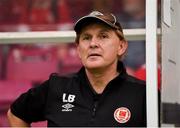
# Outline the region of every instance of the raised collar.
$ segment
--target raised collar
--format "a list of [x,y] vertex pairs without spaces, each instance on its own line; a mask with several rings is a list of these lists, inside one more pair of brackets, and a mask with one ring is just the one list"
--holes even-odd
[[[122,80],[126,78],[127,78],[127,74],[126,69],[123,63],[124,62],[118,61],[117,68],[117,69],[120,74],[112,80],[110,81]],[[83,86],[84,85],[88,85],[91,90],[92,90],[92,86],[91,86],[87,76],[85,72],[85,67],[82,67],[78,73],[79,78]]]
[[[126,74],[127,74],[126,69],[122,61],[118,61],[117,68],[117,70],[121,75]],[[85,71],[85,67],[84,66],[79,70],[78,75],[85,75],[86,74]]]

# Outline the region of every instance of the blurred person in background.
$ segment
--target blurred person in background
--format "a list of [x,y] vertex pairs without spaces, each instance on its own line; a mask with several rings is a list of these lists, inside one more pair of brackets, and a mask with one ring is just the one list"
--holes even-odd
[[[158,75],[158,89],[161,90],[161,43],[160,39],[158,39],[157,44],[157,57],[158,61],[157,59],[158,64],[158,68],[157,71],[158,69],[157,73],[158,71],[157,77]],[[134,74],[137,78],[145,81],[146,79],[146,64],[145,63],[141,65],[140,68],[137,69]]]
[[58,30],[68,30],[73,29],[73,23],[70,13],[70,8],[66,0],[54,0],[53,3],[53,8],[52,8],[54,12],[54,14],[56,18],[56,23],[58,26]]
[[112,12],[112,9],[114,1],[110,0],[93,0],[93,9],[99,11],[103,13]]
[[19,24],[23,24],[25,23],[25,19],[24,15],[25,16],[27,1],[23,1],[9,0],[0,0],[0,26],[1,24],[0,29],[0,31],[3,32],[5,31],[6,32],[18,31]]
[[29,0],[29,4],[28,7],[29,5],[27,12],[28,17],[27,18],[27,24],[31,25],[30,26],[30,30],[33,31],[39,31],[48,30],[52,30],[55,28],[52,28],[53,24],[55,24],[55,19],[54,15],[52,11],[52,0]]
[[28,23],[33,25],[33,24],[37,25],[46,24],[51,24],[55,22],[55,20],[52,13],[51,8],[51,2],[53,1],[49,0],[31,0],[29,12],[29,19]]
[[[122,9],[121,13],[118,13],[118,19],[122,24],[123,27],[127,29],[141,28],[145,28],[145,0],[122,0]],[[145,63],[145,41],[129,41],[129,43],[128,52],[126,57],[124,61],[126,65],[127,66],[133,70],[137,70],[141,65]]]
[[67,4],[70,8],[69,10],[71,18],[72,18],[73,23],[77,21],[79,18],[80,17],[84,16],[85,15],[92,10],[92,8],[93,0],[65,0]]
[[[157,61],[158,65],[157,70],[157,81],[158,97],[158,107],[159,111],[158,109],[159,114],[158,112],[159,116],[158,115],[159,120],[158,118],[159,122],[158,121],[159,125],[158,123],[159,127],[161,123],[160,122],[161,118],[160,120],[161,114],[160,116],[161,110],[161,85],[162,87],[161,82],[162,84],[161,79],[161,42],[160,38],[158,38],[157,45]],[[146,81],[146,65],[145,63],[143,64],[134,72],[134,76],[139,79],[142,80]]]
[[0,15],[0,25],[5,25],[10,24],[8,25],[12,24],[11,25],[16,23],[17,21],[15,15],[16,12],[12,12],[14,11],[13,7],[14,9],[13,1],[11,0],[0,0],[0,10],[1,8]]
[[122,27],[116,18],[112,13],[103,13],[96,11],[94,11],[89,14],[79,19],[75,24],[74,29],[76,33],[76,39],[77,51],[83,65],[79,72],[63,76],[59,76],[58,74],[52,74],[48,80],[41,84],[41,85],[31,89],[19,97],[11,106],[7,114],[11,126],[29,126],[33,122],[44,120],[48,120],[48,126],[115,126],[123,127],[134,126],[146,126],[146,97],[145,82],[137,79],[127,74],[122,60],[127,51],[128,43],[124,36]]
[[119,15],[118,17],[125,29],[126,28],[145,28],[145,0],[121,0],[122,7],[122,11]]

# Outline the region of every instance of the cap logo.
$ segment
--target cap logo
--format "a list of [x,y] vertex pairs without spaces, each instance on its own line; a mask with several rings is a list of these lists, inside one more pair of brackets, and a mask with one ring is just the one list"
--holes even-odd
[[89,14],[91,16],[97,16],[104,15],[100,12],[98,11],[94,11]]
[[119,107],[121,108],[117,108],[114,113],[114,117],[116,121],[120,123],[124,123],[128,122],[131,116],[131,113],[129,109],[125,107]]

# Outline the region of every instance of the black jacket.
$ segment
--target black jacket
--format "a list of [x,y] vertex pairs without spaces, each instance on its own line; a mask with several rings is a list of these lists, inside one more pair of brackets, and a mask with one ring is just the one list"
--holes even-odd
[[31,89],[27,92],[21,95],[11,106],[11,110],[13,114],[20,118],[29,123],[38,121],[47,120],[48,122],[48,126],[146,126],[146,97],[145,82],[139,80],[127,74],[122,62],[118,62],[118,70],[121,74],[109,82],[102,94],[97,94],[92,88],[89,82],[85,73],[85,69],[83,67],[78,73],[71,75],[63,76],[59,76],[56,74],[52,74],[49,79],[41,85],[37,87]]

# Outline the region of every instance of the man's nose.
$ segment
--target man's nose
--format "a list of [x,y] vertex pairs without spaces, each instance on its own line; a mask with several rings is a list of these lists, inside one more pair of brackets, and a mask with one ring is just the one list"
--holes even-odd
[[91,48],[98,47],[99,44],[97,38],[93,37],[91,41],[90,42],[90,46]]

